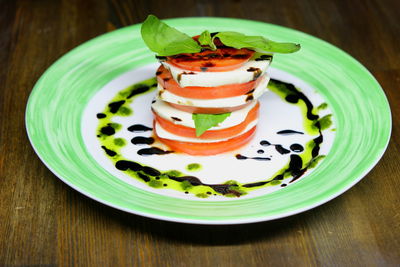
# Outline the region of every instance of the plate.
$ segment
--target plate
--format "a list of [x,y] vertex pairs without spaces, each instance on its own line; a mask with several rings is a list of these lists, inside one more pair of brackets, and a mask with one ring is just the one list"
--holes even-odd
[[[218,195],[207,198],[201,198],[175,190],[154,188],[115,170],[114,164],[101,149],[101,140],[95,137],[98,120],[87,120],[102,110],[108,99],[134,81],[139,82],[150,77],[155,60],[154,55],[146,47],[140,37],[140,25],[135,25],[102,35],[79,46],[62,57],[47,70],[35,85],[28,102],[26,112],[26,127],[31,144],[42,161],[56,176],[78,191],[104,204],[135,214],[169,221],[206,224],[236,224],[271,220],[295,214],[318,206],[343,193],[365,176],[383,155],[389,141],[391,129],[391,117],[388,102],[380,86],[370,73],[357,61],[341,50],[319,39],[297,31],[275,25],[252,21],[223,18],[181,18],[165,20],[171,25],[191,35],[195,35],[205,29],[212,31],[234,30],[251,35],[263,35],[274,40],[302,43],[301,52],[288,55],[275,55],[270,75],[300,87],[314,104],[327,103],[334,122],[330,130],[325,130],[328,142],[322,150],[327,155],[319,164],[300,179],[279,190],[256,190],[242,197],[226,198]],[[134,109],[152,98],[150,92],[137,98],[133,104],[133,116],[147,117]],[[165,157],[151,157],[143,157],[144,165],[160,164],[169,160]],[[133,157],[137,151],[131,149],[127,155]],[[203,166],[214,160],[203,159]],[[247,166],[254,165],[253,161],[245,161]],[[98,104],[94,104],[93,99],[102,99]],[[180,162],[175,158],[171,162]],[[268,101],[269,97],[261,101]]]

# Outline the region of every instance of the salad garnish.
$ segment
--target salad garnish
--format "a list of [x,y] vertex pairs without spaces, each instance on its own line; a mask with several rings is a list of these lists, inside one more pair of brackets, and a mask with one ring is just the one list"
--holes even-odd
[[197,137],[201,136],[201,135],[209,129],[216,126],[221,123],[228,117],[232,114],[229,112],[230,113],[214,114],[195,114],[197,113],[192,114],[192,118],[195,124],[196,134]]
[[250,49],[262,53],[270,54],[273,53],[292,53],[297,51],[301,48],[299,44],[291,43],[283,43],[270,40],[262,36],[250,36],[240,33],[232,31],[220,32],[216,34],[212,35],[206,30],[201,33],[198,42],[188,35],[166,24],[153,15],[149,15],[143,23],[141,29],[141,34],[144,41],[149,48],[149,49],[158,54],[158,56],[171,56],[184,53],[198,53],[204,49],[217,50],[214,41],[217,37],[223,45],[239,49],[244,48]]

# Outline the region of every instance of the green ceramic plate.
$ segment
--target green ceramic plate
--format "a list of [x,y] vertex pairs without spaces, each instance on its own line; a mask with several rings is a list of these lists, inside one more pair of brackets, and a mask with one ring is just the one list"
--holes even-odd
[[[236,224],[270,220],[295,214],[320,205],[343,193],[365,176],[383,155],[389,141],[391,129],[391,117],[388,102],[380,86],[370,73],[357,61],[339,49],[323,41],[304,33],[274,25],[252,21],[222,18],[183,18],[167,20],[167,23],[191,35],[195,35],[206,29],[213,31],[233,30],[252,35],[264,35],[274,40],[302,43],[302,50],[296,54],[275,56],[270,74],[273,78],[296,84],[315,106],[327,102],[328,107],[323,113],[332,114],[333,126],[323,132],[325,142],[321,150],[326,155],[325,159],[300,179],[284,187],[255,190],[240,198],[228,198],[214,195],[205,199],[174,190],[154,188],[115,169],[114,162],[106,156],[96,135],[98,122],[95,115],[106,107],[108,102],[122,90],[132,84],[152,77],[156,67],[154,56],[146,47],[140,37],[140,25],[130,26],[98,37],[81,45],[65,55],[50,67],[35,85],[28,102],[26,113],[26,126],[30,140],[37,154],[50,170],[63,181],[80,192],[104,204],[132,213],[153,218],[179,222],[210,224]],[[166,171],[170,168],[182,170],[190,163],[201,162],[206,180],[211,170],[223,166],[241,166],[238,170],[249,170],[233,178],[246,180],[249,172],[258,182],[269,169],[268,165],[246,161],[231,165],[232,157],[224,156],[198,158],[181,155],[139,157],[129,143],[125,150],[125,156],[140,163]],[[279,116],[268,115],[272,107],[279,109],[282,101],[272,91],[259,98],[265,110],[261,115],[257,136],[244,152],[250,154],[264,137],[272,137],[271,129],[298,128],[293,120],[296,110],[281,112]],[[131,104],[134,113],[118,120],[124,130],[129,124],[140,123],[147,124],[152,122],[148,108],[155,91],[139,95]],[[221,183],[232,178],[232,174],[217,172],[216,183]],[[267,151],[269,157],[276,158],[272,151]],[[278,163],[271,161],[271,169]],[[130,133],[121,131],[122,136]],[[299,143],[308,141],[297,139]]]

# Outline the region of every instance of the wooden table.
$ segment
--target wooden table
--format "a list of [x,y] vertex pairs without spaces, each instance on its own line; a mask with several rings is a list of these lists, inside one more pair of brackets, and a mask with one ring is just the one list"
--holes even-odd
[[[379,266],[400,266],[400,155],[400,21],[399,17],[400,1],[341,1],[297,0],[209,1],[205,0],[176,2],[168,0],[159,1],[151,0],[132,1],[114,0],[107,1],[55,0],[1,0],[0,5],[0,151],[0,266],[53,265],[110,266]],[[59,57],[76,46],[96,36],[123,26],[141,22],[150,12],[162,18],[189,16],[213,16],[242,18],[263,21],[294,28],[326,40],[351,54],[368,68],[383,87],[390,103],[394,122],[391,141],[387,151],[376,167],[357,185],[341,196],[322,206],[295,216],[274,221],[246,225],[226,226],[208,226],[181,224],[159,221],[125,213],[98,203],[75,191],[55,177],[36,156],[26,136],[24,125],[24,112],[27,99],[37,79]]]

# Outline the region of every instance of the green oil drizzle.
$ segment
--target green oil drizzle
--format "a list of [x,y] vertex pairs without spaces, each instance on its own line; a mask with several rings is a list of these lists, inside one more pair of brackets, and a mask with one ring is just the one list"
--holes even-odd
[[[105,108],[102,112],[97,114],[98,121],[97,136],[100,141],[105,154],[113,161],[117,169],[147,184],[153,188],[166,188],[175,190],[190,194],[200,198],[206,198],[212,195],[218,195],[228,197],[238,197],[244,195],[253,190],[269,186],[287,186],[281,181],[292,176],[292,180],[289,183],[299,179],[307,170],[315,167],[325,156],[319,154],[319,147],[323,140],[321,131],[327,129],[332,126],[331,114],[324,116],[321,119],[317,112],[327,108],[327,104],[324,103],[315,108],[304,94],[292,85],[279,81],[271,79],[268,85],[268,88],[287,102],[299,107],[302,113],[304,120],[304,127],[309,134],[317,137],[309,141],[301,154],[291,154],[289,162],[280,170],[271,177],[262,181],[251,183],[242,183],[232,180],[227,181],[221,184],[206,184],[202,182],[196,177],[185,174],[177,170],[160,171],[152,167],[143,165],[125,158],[121,155],[120,151],[128,142],[122,138],[115,138],[114,135],[120,130],[122,126],[112,121],[113,116],[130,116],[134,111],[129,107],[135,97],[153,91],[157,86],[155,77],[128,87],[118,93]],[[197,163],[191,163],[186,166],[186,171],[193,172],[201,170],[202,166]]]
[[203,168],[202,167],[200,164],[196,163],[190,163],[192,164],[188,164],[186,167],[186,170],[193,172],[199,171]]

